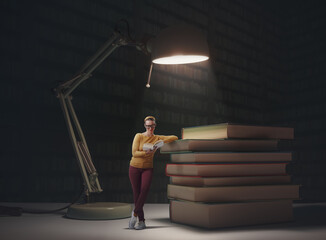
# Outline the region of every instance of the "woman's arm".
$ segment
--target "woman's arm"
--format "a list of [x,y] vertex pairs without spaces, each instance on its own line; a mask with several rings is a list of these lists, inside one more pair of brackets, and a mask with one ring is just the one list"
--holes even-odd
[[134,138],[132,146],[132,156],[135,157],[144,157],[146,153],[145,151],[141,151],[139,150],[140,148],[140,144],[141,134],[137,133]]
[[178,137],[174,135],[167,136],[161,135],[159,135],[159,139],[164,141],[164,143],[168,143],[172,142],[179,139],[178,138]]

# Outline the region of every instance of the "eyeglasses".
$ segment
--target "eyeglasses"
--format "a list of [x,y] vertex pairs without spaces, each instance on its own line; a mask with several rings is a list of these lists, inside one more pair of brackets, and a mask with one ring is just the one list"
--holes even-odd
[[156,124],[152,124],[154,125],[145,125],[145,128],[155,128],[156,126]]

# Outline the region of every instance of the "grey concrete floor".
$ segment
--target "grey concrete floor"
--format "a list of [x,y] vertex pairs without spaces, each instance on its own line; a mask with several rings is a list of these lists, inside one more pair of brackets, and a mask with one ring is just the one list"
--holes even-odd
[[[326,240],[326,203],[315,203],[313,204],[294,204],[294,211],[295,221],[287,223],[262,225],[258,226],[239,227],[208,230],[179,224],[171,223],[169,217],[168,204],[146,204],[144,209],[146,219],[147,229],[139,231],[127,229],[128,219],[97,221],[73,220],[64,217],[65,211],[53,214],[24,214],[20,217],[4,216],[0,216],[0,240],[37,240],[41,239],[48,240],[56,239],[65,240],[99,240],[140,239],[144,240],[179,239],[190,240],[194,239],[217,240],[245,239],[252,240],[260,239],[269,240],[276,240],[280,239],[289,240]],[[65,205],[66,204],[38,203],[0,203],[0,205],[15,206],[22,206],[26,208],[49,209],[54,209]]]

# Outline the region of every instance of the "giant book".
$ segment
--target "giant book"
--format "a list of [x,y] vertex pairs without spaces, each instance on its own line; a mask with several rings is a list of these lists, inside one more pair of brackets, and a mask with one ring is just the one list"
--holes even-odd
[[289,199],[293,200],[295,199],[299,199],[299,185],[269,185],[247,186],[229,186],[207,187],[200,187],[182,186],[169,184],[167,190],[168,198],[184,200],[196,202],[229,202],[252,201],[272,200]]
[[175,153],[170,155],[171,162],[178,163],[200,163],[221,162],[288,162],[292,160],[292,152],[195,152],[193,153]]
[[211,229],[216,228],[230,227],[252,225],[285,222],[293,220],[292,200],[286,200],[271,201],[253,202],[229,203],[222,203],[206,204],[191,202],[170,200],[170,219],[172,222],[184,224]]
[[211,151],[215,152],[216,151],[276,151],[278,148],[278,140],[272,139],[268,140],[242,139],[186,139],[182,139],[169,143],[165,144],[160,150],[161,153],[186,152],[190,152]]
[[244,139],[242,138],[257,139],[294,139],[294,129],[289,127],[264,126],[250,125],[237,124],[227,123],[218,124],[199,126],[182,128],[182,139],[228,139],[236,138]]
[[287,163],[240,163],[236,164],[166,164],[166,176],[190,176],[213,177],[225,177],[248,176],[263,176],[282,175],[286,175],[286,167]]
[[228,177],[196,177],[174,176],[170,176],[170,183],[176,185],[188,186],[199,187],[226,186],[230,186],[253,185],[264,185],[287,184],[291,183],[291,175],[282,175],[280,176],[262,176]]

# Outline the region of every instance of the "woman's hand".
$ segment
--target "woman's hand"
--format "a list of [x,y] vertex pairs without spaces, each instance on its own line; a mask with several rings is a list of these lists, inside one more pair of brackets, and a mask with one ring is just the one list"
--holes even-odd
[[147,150],[145,151],[146,155],[152,154],[155,153],[158,148],[156,147],[158,146],[154,146],[153,149],[154,150]]

